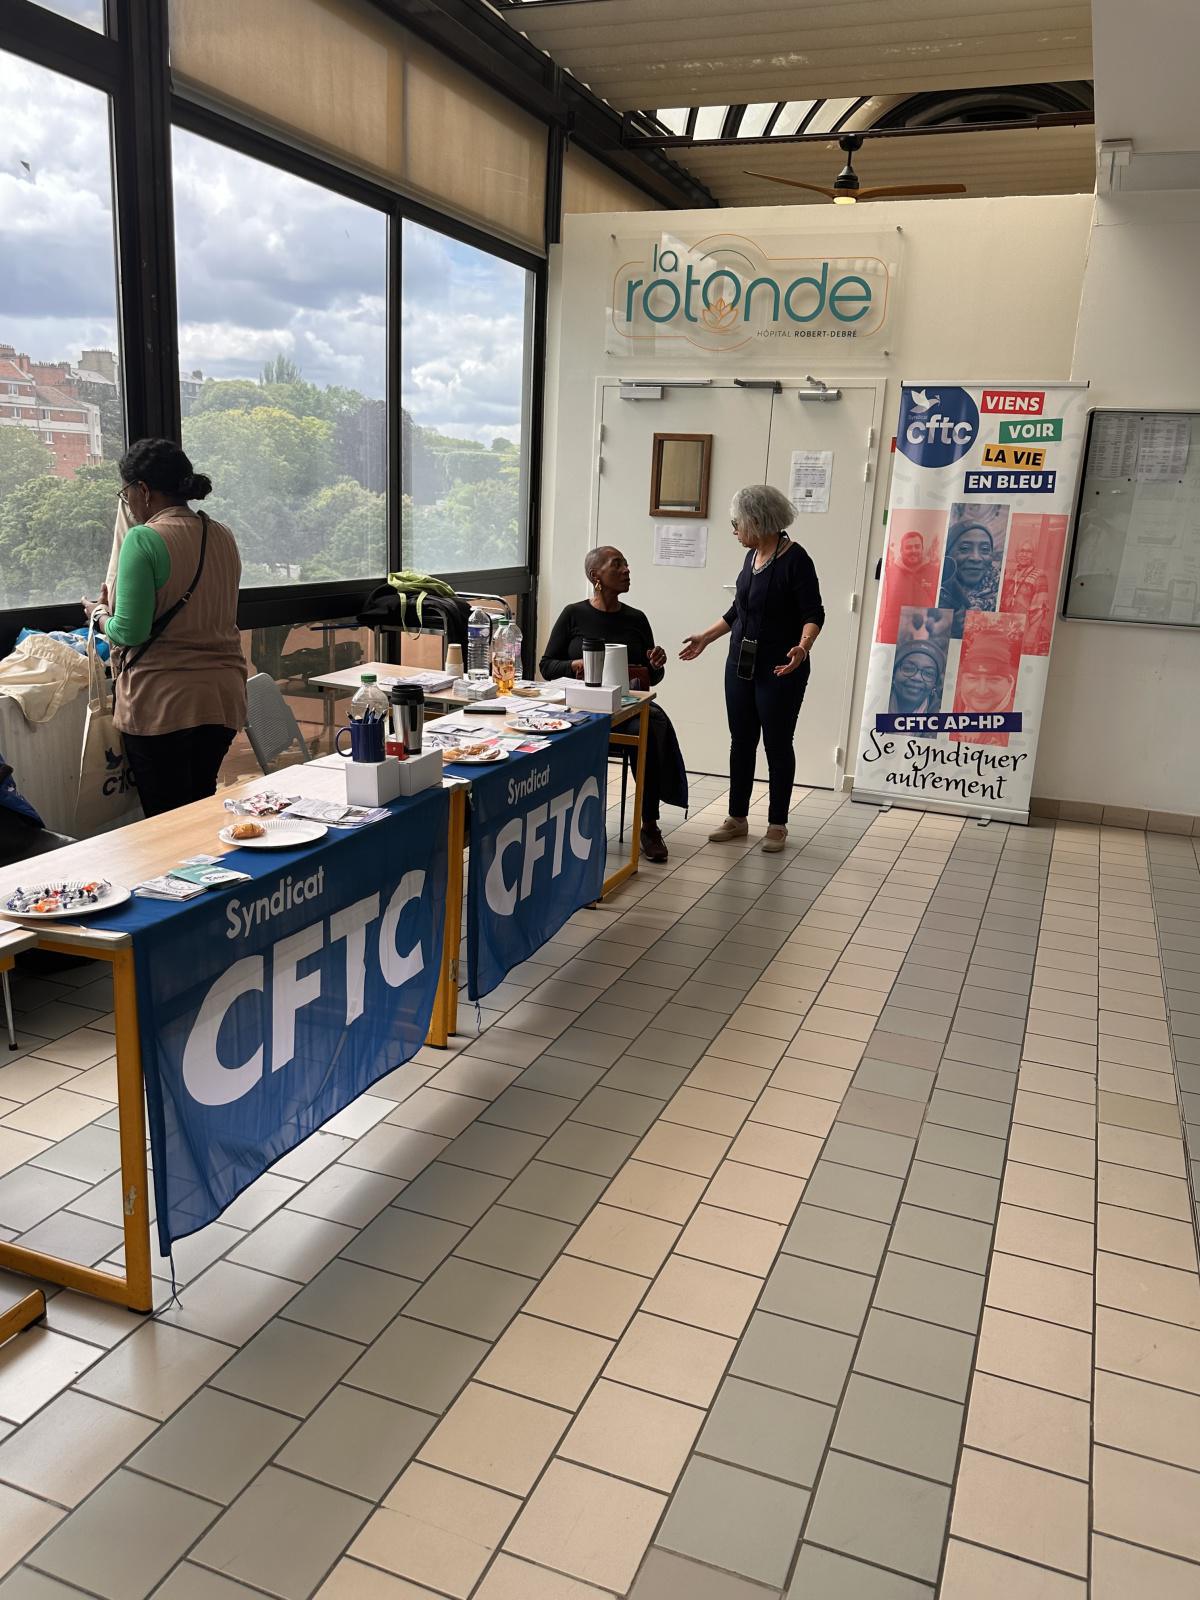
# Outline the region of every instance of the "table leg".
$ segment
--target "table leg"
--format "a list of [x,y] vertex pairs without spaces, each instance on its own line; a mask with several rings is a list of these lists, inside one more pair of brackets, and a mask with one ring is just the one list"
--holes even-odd
[[0,1313],[0,1344],[45,1316],[46,1303],[44,1293],[40,1290],[34,1290],[29,1293]]
[[638,871],[640,856],[640,839],[644,793],[644,783],[649,731],[649,702],[642,702],[638,714],[638,732],[636,736],[618,733],[611,734],[610,743],[637,749],[637,767],[632,817],[630,826],[631,836],[630,859],[606,878],[602,892],[602,898],[607,896]]
[[[119,1115],[126,1266],[123,1278],[14,1243],[0,1241],[0,1267],[35,1277],[144,1313],[152,1310],[148,1190],[143,1089],[132,947],[125,946],[110,951],[87,951],[93,959],[110,961],[113,968]],[[45,936],[39,940],[40,947],[75,955],[81,954],[79,945]]]
[[459,981],[459,952],[462,928],[463,866],[467,788],[462,785],[449,791],[448,860],[444,933],[441,969],[432,1019],[426,1043],[443,1049],[456,1031]]

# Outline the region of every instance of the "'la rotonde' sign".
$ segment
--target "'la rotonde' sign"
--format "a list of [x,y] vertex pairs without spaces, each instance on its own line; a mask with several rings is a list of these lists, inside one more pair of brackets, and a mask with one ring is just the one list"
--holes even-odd
[[900,235],[892,232],[797,237],[795,233],[766,239],[722,232],[692,239],[666,233],[613,239],[614,267],[607,311],[606,350],[607,354],[685,358],[698,354],[756,359],[764,351],[775,361],[813,349],[836,352],[839,359],[881,352],[895,294]]

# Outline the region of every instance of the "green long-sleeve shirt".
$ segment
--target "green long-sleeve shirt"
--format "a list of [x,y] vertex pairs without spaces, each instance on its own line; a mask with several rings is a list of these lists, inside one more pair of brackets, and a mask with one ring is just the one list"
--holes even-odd
[[132,527],[122,540],[117,569],[116,594],[117,610],[104,622],[104,633],[111,643],[127,647],[140,645],[149,638],[155,615],[157,595],[169,580],[172,568],[170,553],[160,534],[150,526],[142,524]]

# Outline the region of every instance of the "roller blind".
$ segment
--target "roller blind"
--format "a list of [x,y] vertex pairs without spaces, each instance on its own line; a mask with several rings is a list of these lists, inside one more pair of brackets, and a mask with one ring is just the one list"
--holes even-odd
[[595,213],[657,210],[662,208],[651,198],[632,184],[627,183],[608,167],[575,148],[567,148],[563,171],[563,214]]
[[275,130],[350,167],[387,182],[436,208],[528,247],[543,250],[547,136],[546,127],[361,0],[170,0],[171,69],[179,87]]

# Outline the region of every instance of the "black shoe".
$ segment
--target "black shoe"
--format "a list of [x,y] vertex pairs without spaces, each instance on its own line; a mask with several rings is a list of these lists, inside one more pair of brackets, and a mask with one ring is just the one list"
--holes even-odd
[[653,863],[665,863],[668,859],[668,850],[658,824],[647,824],[642,827],[640,837],[641,851],[647,860]]

